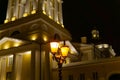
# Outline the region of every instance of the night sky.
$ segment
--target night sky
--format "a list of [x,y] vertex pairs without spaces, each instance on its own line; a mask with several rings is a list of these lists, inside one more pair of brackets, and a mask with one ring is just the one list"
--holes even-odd
[[91,30],[95,27],[99,30],[101,43],[106,43],[110,44],[118,55],[119,55],[120,51],[120,28],[119,30],[120,24],[120,0],[73,0],[69,0],[69,3],[68,0],[63,0],[63,18],[65,27],[69,30],[72,35],[73,41],[81,42],[80,41],[80,37],[85,36],[88,38],[88,42],[90,41],[91,37]]
[[[100,39],[102,43],[104,42],[109,44],[113,46],[113,48],[118,55],[119,55],[120,51],[120,28],[119,30],[120,24],[120,0],[73,0],[63,0],[63,19],[65,28],[71,33],[72,37],[72,41],[75,41],[80,42],[80,37],[85,36],[88,38],[88,42],[90,42],[91,38],[91,31],[95,26],[99,31],[100,35]],[[0,0],[0,24],[2,24],[4,19],[5,19],[6,11],[7,5],[6,7],[7,1],[8,0]]]
[[4,20],[5,19],[7,6],[6,7],[7,3],[7,0],[2,1],[4,0],[0,0],[0,24],[2,24]]

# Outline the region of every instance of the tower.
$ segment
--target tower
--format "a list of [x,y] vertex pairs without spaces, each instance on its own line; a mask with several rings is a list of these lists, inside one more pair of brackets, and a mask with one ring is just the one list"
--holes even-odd
[[[24,38],[27,37],[28,37],[29,33],[31,36],[33,32],[38,33],[44,32],[42,33],[50,34],[52,33],[54,34],[52,35],[50,35],[49,35],[49,39],[50,37],[54,37],[55,34],[59,34],[60,33],[59,37],[63,37],[62,35],[64,35],[64,38],[64,39],[68,37],[69,37],[70,40],[71,38],[71,37],[67,35],[70,35],[68,31],[64,28],[63,22],[62,11],[62,2],[64,1],[60,0],[8,0],[8,6],[6,14],[6,20],[5,18],[4,23],[3,25],[7,27],[3,27],[1,24],[1,32],[0,30],[1,35],[0,36],[2,37],[6,36],[10,36],[14,37],[14,36],[19,33],[19,34],[23,35],[18,37]],[[7,34],[6,31],[8,30],[9,27],[9,30]],[[7,30],[2,30],[6,28],[7,28]],[[54,28],[56,30],[50,30]],[[54,31],[56,32],[51,32]],[[40,35],[42,36],[41,33]],[[63,34],[61,34],[62,32]],[[23,36],[24,33],[24,37]]]
[[6,19],[4,22],[6,23],[10,21],[15,21],[15,20],[20,18],[29,16],[30,15],[38,13],[38,14],[41,13],[45,14],[46,15],[50,18],[52,19],[59,24],[61,24],[63,26],[62,10],[62,0],[8,0],[8,6],[7,10]]
[[[64,28],[62,14],[62,1],[60,0],[8,0],[8,6],[6,16],[6,18],[3,25],[2,23],[0,26],[0,75],[0,80],[25,80],[23,79],[30,80],[51,80],[51,61],[49,53],[49,47],[48,45],[51,39],[53,39],[57,34],[57,38],[58,38],[61,40],[71,40],[71,36],[69,32]],[[6,65],[7,63],[8,65],[8,66]],[[10,66],[9,64],[10,62]]]

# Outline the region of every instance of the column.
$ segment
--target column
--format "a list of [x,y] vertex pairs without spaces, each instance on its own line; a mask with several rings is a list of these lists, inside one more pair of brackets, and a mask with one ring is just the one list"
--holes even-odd
[[39,3],[41,3],[41,6],[39,6],[39,10],[45,14],[46,14],[46,2],[47,1],[43,0]]
[[11,17],[11,10],[12,6],[11,3],[12,5],[12,0],[8,0],[7,10],[6,15],[6,20],[3,22],[5,23],[9,22]]
[[36,54],[34,49],[33,51],[32,49],[31,56],[31,80],[35,80],[35,54]]
[[31,14],[35,14],[37,10],[37,1],[36,0],[32,0],[31,3],[30,7],[31,9],[30,8],[31,12],[30,10]]
[[51,0],[50,3],[50,15],[53,20],[54,18],[54,14],[53,16],[54,12],[53,14],[54,10],[53,4],[54,6],[53,1],[54,0]]
[[13,61],[12,72],[12,80],[16,80],[15,78],[16,74],[15,76],[16,73],[15,73],[16,61],[16,55],[14,53],[13,57]]
[[50,75],[53,75],[51,74],[50,73],[50,65],[49,52],[49,47],[48,49],[49,45],[50,44],[42,44],[41,49],[42,49],[41,52],[41,78],[42,76],[41,80],[51,80],[51,79]]
[[[47,51],[46,49],[45,58],[45,80],[51,80],[50,77],[50,65],[49,52],[48,47],[46,47]],[[48,46],[48,45],[47,44],[47,46]]]
[[13,16],[14,17],[18,18],[18,12],[19,8],[18,10],[19,4],[19,0],[17,0],[15,1],[14,10],[15,10]]
[[30,12],[30,0],[26,0],[25,7],[25,11],[23,12],[29,14]]
[[50,0],[47,0],[47,8],[48,16],[51,17],[51,14],[50,16],[51,11]]
[[54,15],[56,23],[58,20],[58,9],[57,0],[54,0],[54,6],[55,4],[54,10],[55,14]]
[[49,0],[46,0],[45,3],[45,11],[48,16],[49,16]]
[[18,16],[18,18],[24,17],[23,16],[25,10],[24,6],[25,8],[24,4],[20,3],[19,4],[19,8],[18,13],[19,11]]
[[33,10],[37,10],[37,1],[35,0],[33,0]]
[[35,0],[39,3],[37,4],[38,6],[37,5],[38,9],[37,11],[41,13],[43,13],[43,10],[44,0]]
[[11,21],[15,21],[15,20],[17,16],[16,14],[17,8],[18,7],[16,2],[18,2],[16,0],[12,0],[12,4],[11,13]]
[[42,46],[45,53],[44,54],[44,78],[45,76],[44,80],[51,80],[50,73],[50,61],[49,57],[50,59],[49,54],[49,44],[43,44],[43,46]]
[[12,80],[21,80],[21,77],[22,65],[23,67],[22,62],[22,55],[18,54],[15,54],[17,55],[13,55],[15,56],[14,58],[14,62],[13,66],[14,64],[13,70],[14,70],[13,74],[13,78],[15,78]]
[[27,1],[26,0],[22,0],[19,4],[20,8],[20,12],[22,13],[19,14],[19,18],[23,17],[24,13],[25,15],[25,10]]
[[6,57],[1,57],[1,69],[0,69],[2,73],[1,72],[0,79],[1,80],[6,80]]
[[40,80],[40,74],[41,76],[40,71],[40,67],[41,69],[40,64],[41,58],[40,57],[41,53],[40,55],[40,50],[41,49],[35,51],[35,79],[33,80]]
[[60,19],[60,24],[64,25],[63,24],[63,20],[62,9],[62,2],[64,2],[60,0],[59,5],[59,19],[60,17],[59,21]]

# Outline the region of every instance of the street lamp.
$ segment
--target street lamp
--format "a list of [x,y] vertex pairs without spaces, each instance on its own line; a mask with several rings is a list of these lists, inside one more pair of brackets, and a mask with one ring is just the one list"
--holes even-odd
[[94,29],[91,31],[93,43],[94,55],[94,59],[95,57],[95,46],[98,41],[99,37],[99,32],[96,28],[95,26]]
[[61,46],[60,42],[56,41],[52,41],[51,43],[50,41],[50,46],[51,52],[53,56],[53,60],[57,60],[56,61],[58,64],[59,78],[59,80],[62,80],[62,65],[65,61],[66,57],[68,56],[69,48],[69,47],[65,45],[65,41],[64,42],[63,46],[62,44]]
[[92,39],[95,41],[92,42],[96,43],[96,42],[99,38],[99,31],[95,28],[91,31],[92,35]]

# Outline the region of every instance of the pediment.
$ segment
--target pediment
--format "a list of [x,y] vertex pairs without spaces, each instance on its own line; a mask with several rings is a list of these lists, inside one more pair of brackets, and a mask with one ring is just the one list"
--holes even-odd
[[27,42],[22,40],[8,37],[2,37],[4,38],[0,39],[0,50],[4,49],[8,49],[14,47],[18,47],[22,45],[27,43]]

